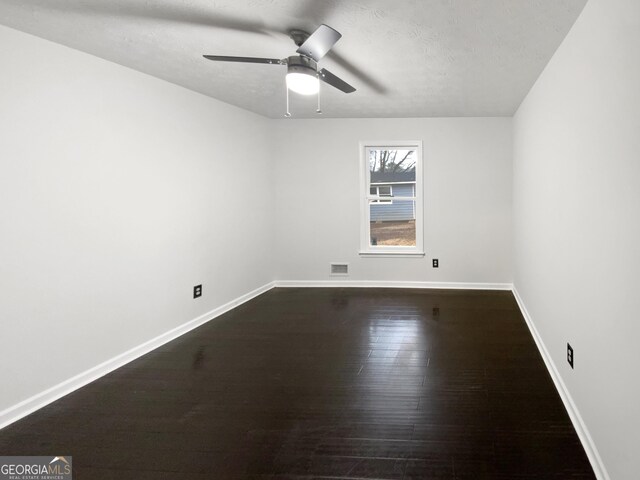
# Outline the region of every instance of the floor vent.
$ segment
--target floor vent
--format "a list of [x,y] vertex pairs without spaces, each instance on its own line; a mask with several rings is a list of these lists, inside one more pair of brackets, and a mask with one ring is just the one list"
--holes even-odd
[[331,273],[329,273],[333,276],[347,276],[348,274],[348,266],[350,265],[343,263],[332,263],[330,264],[331,268]]

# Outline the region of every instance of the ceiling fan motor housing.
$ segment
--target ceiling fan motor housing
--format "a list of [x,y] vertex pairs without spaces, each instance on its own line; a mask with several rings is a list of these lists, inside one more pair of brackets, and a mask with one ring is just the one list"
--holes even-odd
[[308,57],[301,55],[294,55],[287,58],[288,73],[300,73],[313,76],[317,76],[317,63],[312,59]]

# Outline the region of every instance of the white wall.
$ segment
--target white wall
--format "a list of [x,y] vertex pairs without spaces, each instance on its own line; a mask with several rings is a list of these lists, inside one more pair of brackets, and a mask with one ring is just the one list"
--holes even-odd
[[[512,120],[508,118],[433,118],[429,119],[357,119],[277,120],[275,130],[276,189],[278,268],[276,279],[285,280],[341,280],[329,275],[329,262],[350,262],[350,280],[491,283],[511,283],[511,190]],[[423,140],[424,160],[425,258],[361,258],[358,254],[360,237],[359,142],[372,140]],[[439,258],[440,268],[431,268],[431,258]]]
[[[270,161],[267,119],[100,59],[0,26],[0,163],[0,385],[0,411],[235,298],[271,281],[273,270],[273,171]],[[192,300],[192,286],[203,283],[203,298]]]
[[[638,276],[640,271],[640,3],[636,0],[590,0],[571,31],[518,111],[515,118],[514,163],[515,284],[613,480],[640,478],[640,349],[637,342],[640,337]],[[565,360],[567,341],[574,347],[575,370],[571,370]]]

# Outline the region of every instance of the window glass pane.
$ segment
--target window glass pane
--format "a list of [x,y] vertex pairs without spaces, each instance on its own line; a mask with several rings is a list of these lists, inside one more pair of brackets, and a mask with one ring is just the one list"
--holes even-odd
[[416,170],[416,162],[417,158],[416,151],[412,149],[369,148],[369,173],[370,185],[389,185],[393,187],[393,197],[411,197],[415,195]]
[[377,188],[375,187],[370,187],[370,195],[377,195]]
[[380,197],[381,196],[391,196],[391,186],[379,186],[378,188]]
[[415,200],[399,200],[394,197],[393,203],[386,203],[370,201],[369,205],[370,213],[370,246],[416,246],[415,204]]
[[416,150],[411,149],[398,149],[376,148],[369,148],[369,163],[370,179],[372,184],[379,183],[389,183],[388,178],[398,180],[401,178],[406,181],[415,181]]

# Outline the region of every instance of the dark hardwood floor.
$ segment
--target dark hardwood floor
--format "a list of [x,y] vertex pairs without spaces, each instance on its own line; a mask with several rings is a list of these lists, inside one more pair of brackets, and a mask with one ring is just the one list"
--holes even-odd
[[73,455],[74,479],[297,479],[308,478],[429,479],[595,479],[583,449],[510,292],[376,289],[274,289],[0,431],[0,455]]

